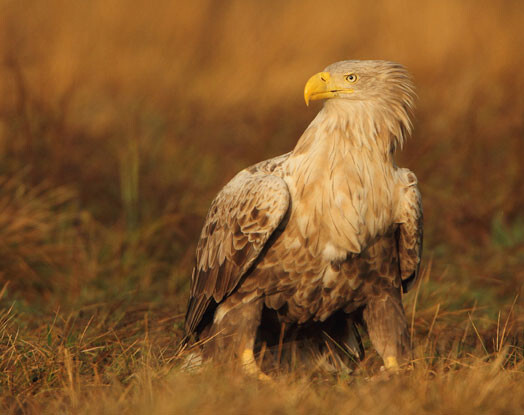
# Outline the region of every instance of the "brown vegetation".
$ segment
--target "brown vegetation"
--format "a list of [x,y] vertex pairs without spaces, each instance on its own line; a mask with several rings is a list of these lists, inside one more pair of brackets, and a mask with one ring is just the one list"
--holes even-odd
[[[367,2],[347,1],[230,1],[197,0],[189,2],[23,0],[0,2],[0,401],[3,413],[418,413],[516,413],[524,411],[524,325],[522,295],[524,275],[524,105],[523,2],[513,1]],[[183,372],[176,354],[195,246],[206,209],[215,193],[236,171],[256,161],[289,151],[319,107],[305,108],[301,90],[308,77],[334,61],[350,58],[374,58],[400,61],[413,73],[419,97],[415,135],[399,156],[399,162],[417,173],[425,205],[425,248],[422,285],[404,299],[414,335],[415,361],[413,371],[387,379],[379,373],[380,358],[368,347],[365,361],[335,375],[312,368],[274,374],[276,383],[265,385],[213,366],[196,375]]]

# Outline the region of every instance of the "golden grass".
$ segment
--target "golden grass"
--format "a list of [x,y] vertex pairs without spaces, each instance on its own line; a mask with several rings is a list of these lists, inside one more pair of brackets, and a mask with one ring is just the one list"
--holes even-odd
[[[524,275],[524,123],[524,56],[522,52],[524,5],[518,1],[325,1],[230,1],[196,0],[192,2],[100,0],[87,1],[0,1],[0,307],[0,403],[3,413],[358,413],[518,413],[524,411],[524,324],[522,298]],[[182,372],[177,350],[196,240],[211,197],[235,172],[249,164],[290,150],[319,107],[305,108],[301,90],[308,77],[334,61],[349,58],[378,58],[402,62],[413,73],[419,96],[415,135],[399,157],[399,162],[417,173],[424,199],[426,227],[423,282],[417,291],[408,294],[404,300],[413,331],[414,370],[389,378],[379,371],[380,361],[368,343],[365,361],[336,375],[310,367],[276,373],[274,384],[261,384],[226,368],[209,366],[199,373]]]

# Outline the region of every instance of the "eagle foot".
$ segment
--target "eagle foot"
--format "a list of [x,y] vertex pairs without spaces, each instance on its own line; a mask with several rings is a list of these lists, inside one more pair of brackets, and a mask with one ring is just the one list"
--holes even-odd
[[261,371],[256,362],[254,355],[253,350],[249,348],[247,348],[242,352],[241,359],[242,367],[247,375],[255,377],[259,380],[266,382],[273,381],[270,377]]
[[399,365],[396,357],[394,356],[387,356],[384,360],[384,366],[381,366],[386,370],[397,372],[401,369]]
[[405,363],[401,366],[398,362],[397,358],[394,356],[387,356],[384,360],[384,365],[380,367],[381,372],[386,372],[390,374],[399,374],[399,373],[413,370],[413,365],[410,363]]

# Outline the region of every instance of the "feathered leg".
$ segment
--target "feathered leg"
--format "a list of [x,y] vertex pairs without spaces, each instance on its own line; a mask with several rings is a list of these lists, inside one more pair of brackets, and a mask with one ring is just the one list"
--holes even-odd
[[204,354],[205,357],[223,361],[238,360],[241,364],[243,369],[247,373],[263,380],[270,379],[259,368],[256,362],[254,354],[254,347],[257,330],[260,324],[263,303],[262,300],[249,301],[244,294],[237,293],[229,297],[221,304],[216,309],[212,326],[208,336],[209,340],[203,344]]
[[404,363],[408,356],[409,346],[409,337],[406,319],[400,296],[400,292],[395,291],[380,297],[371,298],[368,302],[363,313],[363,317],[366,324],[371,341],[379,354],[382,358],[386,369],[398,370],[400,364]]

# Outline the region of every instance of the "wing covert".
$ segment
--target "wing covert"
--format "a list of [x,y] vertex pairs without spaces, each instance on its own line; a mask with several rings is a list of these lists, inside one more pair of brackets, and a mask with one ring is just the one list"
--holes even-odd
[[196,262],[192,275],[190,297],[185,324],[186,334],[194,333],[212,299],[218,303],[233,291],[243,276],[253,264],[263,249],[267,241],[284,218],[290,203],[290,196],[286,183],[281,178],[258,171],[252,172],[245,170],[235,176],[221,191],[213,201],[206,218],[197,247]]

